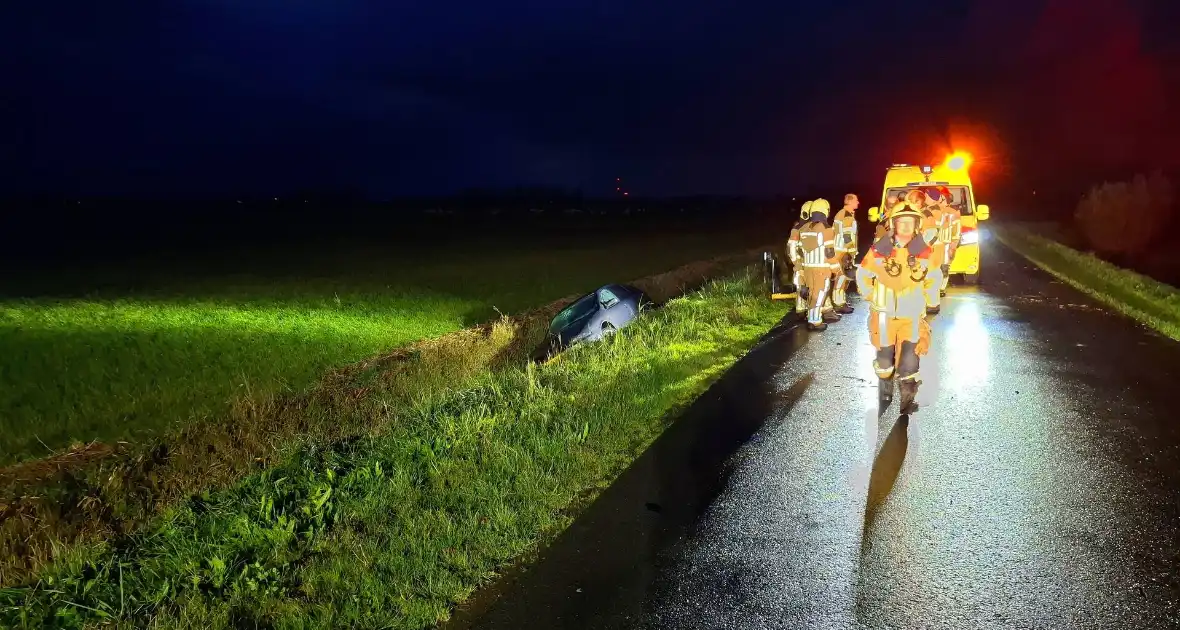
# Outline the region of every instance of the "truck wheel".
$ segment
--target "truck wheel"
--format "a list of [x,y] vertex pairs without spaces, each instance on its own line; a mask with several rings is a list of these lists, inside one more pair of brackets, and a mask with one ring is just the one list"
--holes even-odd
[[979,285],[979,273],[973,274],[963,274],[963,278],[966,285]]

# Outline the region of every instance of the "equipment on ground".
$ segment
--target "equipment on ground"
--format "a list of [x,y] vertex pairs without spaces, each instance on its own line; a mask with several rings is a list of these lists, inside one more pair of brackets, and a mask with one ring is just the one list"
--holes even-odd
[[783,285],[781,279],[779,271],[780,267],[777,258],[772,252],[766,251],[763,255],[764,278],[770,290],[772,300],[779,300],[794,299],[798,297],[797,288],[792,284]]

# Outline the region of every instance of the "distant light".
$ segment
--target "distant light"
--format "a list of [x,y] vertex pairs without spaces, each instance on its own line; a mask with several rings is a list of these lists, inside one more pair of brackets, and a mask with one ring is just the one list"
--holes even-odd
[[278,199],[279,198],[275,197],[274,200],[277,201]]
[[629,192],[624,192],[623,194],[624,196],[628,196],[629,194]]

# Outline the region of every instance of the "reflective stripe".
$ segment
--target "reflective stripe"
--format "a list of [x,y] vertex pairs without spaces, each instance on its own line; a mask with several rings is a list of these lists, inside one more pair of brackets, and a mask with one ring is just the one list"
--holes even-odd
[[808,319],[809,323],[817,324],[822,321],[822,311],[826,297],[830,284],[830,279],[826,279],[822,290],[820,291],[818,296],[814,296],[814,299],[811,304],[808,314]]
[[[803,258],[805,267],[822,267],[827,266],[827,260],[824,254],[824,246],[822,245],[811,250],[804,249]],[[812,237],[821,244],[825,242],[823,232],[800,232],[801,241],[805,237]]]

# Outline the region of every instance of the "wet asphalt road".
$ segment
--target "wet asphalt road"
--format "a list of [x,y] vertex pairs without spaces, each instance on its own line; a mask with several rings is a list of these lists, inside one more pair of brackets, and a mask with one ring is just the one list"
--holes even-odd
[[823,333],[808,333],[792,320],[783,322],[632,466],[525,572],[510,575],[458,613],[452,628],[1180,628],[1180,345],[1110,313],[997,244],[985,243],[985,285],[952,288],[934,324],[934,351],[922,361],[921,409],[906,421],[897,415],[897,401],[879,417],[863,306]]

